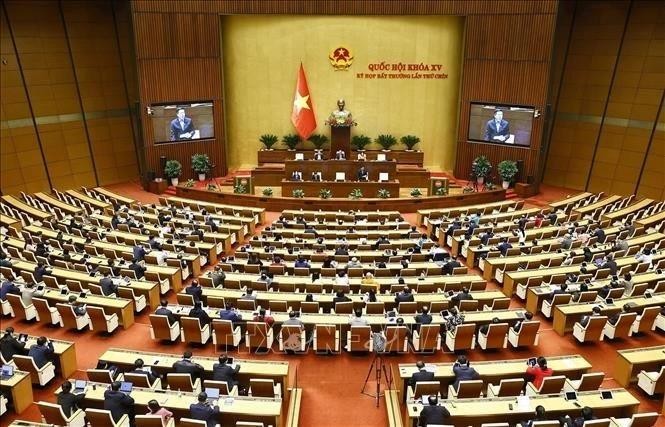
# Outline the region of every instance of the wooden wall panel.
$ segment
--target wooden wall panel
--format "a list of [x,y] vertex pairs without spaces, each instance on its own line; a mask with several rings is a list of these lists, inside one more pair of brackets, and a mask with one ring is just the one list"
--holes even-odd
[[[461,89],[461,117],[457,141],[457,165],[454,173],[462,178],[467,178],[471,160],[480,153],[489,155],[494,163],[504,159],[525,160],[528,175],[536,176],[543,126],[536,119],[532,134],[532,146],[529,150],[483,144],[468,144],[466,140],[469,101],[479,100],[531,105],[543,110],[546,102],[548,77],[557,4],[556,0],[532,1],[350,1],[223,1],[177,0],[168,1],[132,0],[135,41],[141,92],[141,118],[147,163],[153,170],[159,161],[154,155],[175,155],[181,160],[205,147],[210,155],[219,161],[217,174],[226,173],[223,130],[221,52],[219,44],[220,15],[233,14],[437,15],[442,14],[467,16],[463,79]],[[144,111],[149,103],[212,98],[215,108],[215,139],[207,145],[188,143],[157,147],[152,145],[150,121]],[[176,85],[184,76],[188,84]],[[187,174],[188,162],[182,165]],[[194,58],[209,58],[197,62]]]

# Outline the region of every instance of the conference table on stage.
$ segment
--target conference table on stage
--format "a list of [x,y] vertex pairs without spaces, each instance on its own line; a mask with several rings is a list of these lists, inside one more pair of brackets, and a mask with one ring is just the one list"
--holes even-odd
[[[525,378],[527,366],[527,359],[533,355],[525,355],[526,358],[501,360],[473,361],[471,365],[478,373],[484,384],[497,384],[503,379]],[[587,373],[592,366],[582,355],[567,355],[563,356],[547,356],[548,366],[554,371],[554,375],[564,375],[571,379],[579,379],[581,375]],[[454,361],[445,363],[426,363],[426,369],[434,372],[434,381],[440,381],[442,396],[447,394],[448,386],[456,380],[453,371]],[[399,363],[399,376],[396,376],[396,388],[406,397],[406,388],[413,373],[419,372],[414,363]]]
[[[165,353],[139,351],[126,349],[110,348],[99,357],[99,361],[118,366],[121,371],[132,370],[136,359],[141,358],[145,364],[161,374],[171,373],[173,364],[182,359],[180,355]],[[248,385],[250,379],[270,379],[280,386],[283,394],[288,392],[289,378],[290,373],[289,362],[270,360],[234,358],[234,363],[240,365],[240,370],[237,377],[240,383]],[[205,371],[205,378],[212,379],[213,364],[218,363],[218,357],[205,357],[196,355],[192,357],[192,361],[201,365]]]
[[573,325],[580,320],[585,315],[591,315],[593,307],[598,306],[601,310],[601,315],[609,317],[622,311],[622,307],[628,303],[632,304],[631,311],[640,312],[644,307],[659,306],[665,306],[665,293],[660,293],[648,298],[643,295],[638,297],[616,298],[611,305],[595,301],[584,303],[561,304],[554,307],[553,314],[553,330],[562,336],[573,330]]
[[380,219],[387,219],[391,221],[394,221],[403,217],[399,211],[387,211],[381,210],[371,211],[349,210],[328,211],[316,210],[298,210],[288,209],[283,211],[281,215],[288,220],[292,220],[298,217],[303,217],[306,221],[316,220],[320,218],[330,221],[335,221],[339,219],[352,222],[356,219],[365,219],[368,221],[377,221]]
[[[548,418],[555,418],[562,415],[580,416],[582,407],[588,406],[592,408],[595,416],[601,418],[612,416],[629,418],[637,411],[640,401],[625,389],[604,389],[594,391],[578,392],[577,400],[566,400],[565,394],[551,394],[533,396],[457,399],[453,401],[444,400],[439,401],[451,414],[449,422],[455,425],[472,426],[477,427],[484,423],[508,422],[512,425],[531,418],[535,411],[536,406],[541,405],[545,408]],[[408,426],[416,426],[418,417],[423,407],[422,400],[407,402],[404,416]],[[611,391],[613,395],[612,399],[603,399],[600,392]]]
[[14,374],[8,378],[0,378],[0,390],[8,396],[11,396],[11,400],[13,404],[14,410],[17,414],[19,414],[26,410],[33,402],[32,382],[30,373],[22,371],[14,370]]
[[390,197],[399,197],[400,184],[398,179],[393,179],[381,182],[375,181],[366,181],[362,182],[354,181],[291,181],[284,178],[281,182],[282,193],[284,197],[292,197],[293,191],[297,189],[303,190],[305,197],[320,197],[320,190],[327,189],[331,191],[332,197],[339,198],[348,198],[349,194],[355,189],[360,189],[364,198],[377,198],[379,189],[385,189],[390,193]]
[[371,181],[379,181],[379,173],[387,173],[390,180],[396,178],[397,170],[397,162],[393,161],[369,161],[347,160],[285,160],[285,177],[290,177],[294,171],[301,172],[303,179],[307,179],[314,172],[321,172],[322,180],[327,181],[334,181],[336,178],[336,173],[343,172],[347,180],[356,180],[358,171],[363,165],[368,173],[368,179]]

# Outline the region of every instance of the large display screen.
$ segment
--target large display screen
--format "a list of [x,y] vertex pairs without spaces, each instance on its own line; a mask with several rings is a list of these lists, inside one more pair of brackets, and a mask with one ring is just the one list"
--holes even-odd
[[531,143],[531,136],[532,124],[534,116],[534,108],[526,106],[515,106],[479,103],[471,103],[468,136],[469,141],[491,143],[523,147],[528,147]]
[[208,139],[214,137],[213,105],[211,101],[200,101],[202,102],[186,103],[154,104],[150,106],[152,123],[155,143],[181,142],[202,139]]

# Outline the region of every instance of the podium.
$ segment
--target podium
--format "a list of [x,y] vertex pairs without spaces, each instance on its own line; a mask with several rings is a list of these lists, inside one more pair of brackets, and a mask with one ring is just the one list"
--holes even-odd
[[331,126],[331,131],[330,158],[333,159],[335,158],[335,153],[340,150],[345,151],[345,158],[348,159],[350,158],[350,143],[351,139],[350,134],[350,126]]

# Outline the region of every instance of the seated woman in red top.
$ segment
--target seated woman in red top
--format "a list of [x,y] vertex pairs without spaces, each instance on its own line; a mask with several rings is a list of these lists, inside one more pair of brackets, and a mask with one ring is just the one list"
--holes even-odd
[[265,322],[269,327],[273,325],[274,321],[273,317],[269,316],[266,316],[266,310],[264,309],[260,309],[257,315],[254,316],[253,321],[258,322]]
[[541,356],[537,360],[537,366],[532,365],[527,368],[526,373],[533,378],[532,382],[535,388],[539,389],[545,377],[549,377],[553,375],[553,370],[547,367],[547,362],[545,358]]

